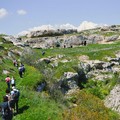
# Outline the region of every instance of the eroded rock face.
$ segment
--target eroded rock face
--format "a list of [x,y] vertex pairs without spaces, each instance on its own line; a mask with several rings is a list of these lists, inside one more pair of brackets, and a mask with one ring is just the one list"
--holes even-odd
[[67,48],[74,47],[82,45],[85,45],[82,43],[86,42],[84,43],[89,44],[102,43],[103,41],[108,43],[109,42],[117,40],[119,37],[118,35],[114,35],[109,37],[105,37],[101,35],[97,35],[98,34],[94,35],[88,35],[90,36],[82,35],[78,35],[80,36],[75,35],[67,36],[68,35],[53,37],[48,37],[50,36],[46,37],[31,38],[27,38],[21,41],[22,42],[23,42],[25,46],[26,44],[31,47],[34,48],[52,48],[56,47]]
[[107,96],[105,100],[105,106],[109,108],[113,108],[111,109],[114,110],[120,113],[120,84],[116,85],[113,89],[112,91],[111,89],[110,95]]
[[[71,90],[73,90],[73,91],[79,88],[78,85],[78,73],[69,72],[65,72],[64,75],[65,79],[63,80],[62,81],[60,86],[63,91],[64,88],[64,92],[67,93]],[[67,88],[67,89],[66,90],[66,88]]]
[[77,76],[79,75],[77,73],[69,72],[65,72],[64,75],[67,79],[76,77]]
[[[99,43],[103,44],[107,43],[112,43],[113,41],[118,40],[120,39],[119,30],[120,32],[120,26],[116,25],[111,25],[113,26],[106,26],[93,29],[92,29],[85,31],[81,31],[80,33],[76,29],[67,29],[69,30],[63,29],[56,29],[56,30],[52,28],[48,30],[48,28],[47,28],[43,30],[42,29],[28,32],[24,37],[19,37],[21,36],[16,37],[10,36],[4,36],[4,39],[8,41],[10,41],[15,45],[20,47],[24,47],[28,46],[34,48],[48,48],[59,47],[64,48],[80,46],[80,45],[91,44]],[[79,33],[79,34],[73,34],[75,33]],[[101,33],[102,31],[102,35]],[[0,44],[2,44],[1,42]],[[85,41],[85,44],[84,43]]]
[[114,36],[107,37],[106,40],[108,42],[117,40],[119,37],[118,35],[112,35]]
[[51,92],[58,90],[59,90],[64,94],[70,93],[68,92],[70,91],[76,91],[74,90],[79,89],[78,82],[78,75],[79,77],[78,73],[69,72],[65,72],[64,74],[64,78],[60,80],[51,86],[50,89]]

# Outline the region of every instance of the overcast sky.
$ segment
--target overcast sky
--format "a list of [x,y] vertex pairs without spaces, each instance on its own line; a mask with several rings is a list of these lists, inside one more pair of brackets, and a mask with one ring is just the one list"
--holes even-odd
[[10,34],[14,35],[22,31],[27,30],[30,28],[48,24],[55,25],[59,25],[69,23],[75,26],[79,26],[81,22],[86,21],[95,22],[93,23],[102,24],[109,24],[107,25],[116,24],[120,24],[120,0],[0,0],[0,33],[3,33]]

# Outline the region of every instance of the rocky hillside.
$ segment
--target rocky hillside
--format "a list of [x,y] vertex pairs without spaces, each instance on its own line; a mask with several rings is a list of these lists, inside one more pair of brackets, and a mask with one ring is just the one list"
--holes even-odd
[[[109,26],[101,27],[89,30],[82,31],[80,32],[76,32],[78,31],[74,29],[64,30],[66,29],[50,30],[46,30],[32,31],[27,34],[23,37],[19,37],[18,39],[12,38],[9,36],[8,35],[8,39],[10,39],[16,44],[20,45],[29,46],[33,48],[50,48],[59,47],[64,48],[80,46],[86,44],[91,44],[100,43],[104,44],[105,43],[109,43],[120,39],[119,35],[120,33],[120,26],[118,25],[111,25],[113,26]],[[16,40],[13,40],[14,39]]]
[[[73,31],[68,34],[53,36],[48,36],[49,31],[45,31],[48,33],[41,36],[40,31],[31,33],[27,36],[16,38],[12,36],[1,36],[0,47],[1,51],[0,55],[0,63],[2,67],[0,67],[1,73],[1,83],[5,88],[3,80],[7,74],[12,75],[16,75],[18,87],[21,89],[22,93],[21,100],[20,104],[21,108],[27,106],[26,111],[22,114],[15,117],[19,119],[19,116],[22,120],[27,115],[28,119],[35,117],[36,120],[40,118],[43,119],[55,119],[57,120],[56,116],[61,120],[65,120],[70,119],[72,120],[82,118],[81,114],[77,113],[82,113],[86,111],[87,116],[84,116],[83,118],[87,117],[92,119],[96,118],[104,120],[108,119],[109,120],[118,119],[114,117],[116,114],[112,113],[105,107],[111,108],[116,111],[120,114],[120,105],[119,88],[120,80],[119,82],[120,70],[120,43],[119,38],[120,26],[116,25],[104,28],[99,28],[80,32],[80,33]],[[17,69],[12,66],[13,59],[17,59],[19,62],[23,62],[27,69],[26,73],[23,78],[24,79],[19,78]],[[44,114],[44,110],[47,111],[49,108],[50,116],[46,113],[46,118],[42,114]],[[36,116],[29,115],[33,109]],[[52,106],[54,110],[57,109],[56,113],[48,106]],[[34,48],[46,48],[44,49],[32,49]],[[95,44],[97,43],[105,43],[103,44]],[[41,93],[36,93],[37,90]],[[41,111],[40,115],[37,114]],[[55,48],[53,49],[47,49],[49,48]],[[35,104],[39,102],[39,105]],[[61,104],[63,105],[64,102],[64,108]],[[44,54],[41,53],[44,51]],[[98,101],[97,103],[94,101]],[[67,110],[67,114],[65,114]],[[43,105],[48,104],[45,106]],[[24,103],[21,102],[24,101]]]

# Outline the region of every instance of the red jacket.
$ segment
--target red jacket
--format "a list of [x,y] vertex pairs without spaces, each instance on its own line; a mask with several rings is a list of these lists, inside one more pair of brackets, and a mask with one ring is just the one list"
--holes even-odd
[[4,80],[7,82],[10,82],[11,78],[10,80],[10,77],[8,77]]

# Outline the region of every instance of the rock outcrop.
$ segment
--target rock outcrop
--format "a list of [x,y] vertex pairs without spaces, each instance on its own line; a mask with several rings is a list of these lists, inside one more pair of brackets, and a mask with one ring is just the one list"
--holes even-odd
[[[52,30],[54,29],[48,30],[41,30],[33,31],[29,32],[26,36],[22,37],[14,38],[16,37],[10,36],[5,36],[4,38],[12,42],[13,42],[13,44],[17,46],[24,47],[28,46],[32,48],[44,48],[42,49],[58,47],[62,48],[77,47],[83,45],[89,44],[104,43],[112,42],[120,39],[119,33],[120,29],[120,26],[115,25],[113,26],[108,26],[96,28],[88,30],[78,32],[76,29],[67,29],[69,30],[64,29],[60,29]],[[79,34],[76,34],[77,33]]]
[[120,112],[120,84],[116,85],[113,89],[112,91],[111,89],[110,95],[107,96],[105,100],[105,106],[109,107],[107,108],[112,108],[112,110],[114,110],[118,112],[119,114]]

